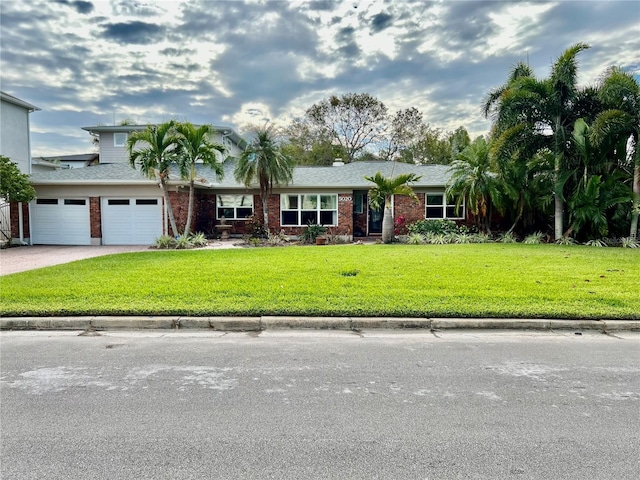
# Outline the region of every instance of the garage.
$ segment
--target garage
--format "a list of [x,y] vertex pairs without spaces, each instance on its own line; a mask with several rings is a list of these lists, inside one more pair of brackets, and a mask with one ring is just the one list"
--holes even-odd
[[60,245],[91,245],[89,198],[38,198],[31,205],[32,227],[32,244]]
[[102,244],[107,245],[152,245],[157,237],[161,236],[163,232],[162,223],[162,198],[102,198],[101,202],[102,222]]

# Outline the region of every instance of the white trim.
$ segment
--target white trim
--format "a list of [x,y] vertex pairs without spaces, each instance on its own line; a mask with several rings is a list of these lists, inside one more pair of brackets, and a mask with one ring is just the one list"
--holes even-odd
[[[307,227],[306,223],[301,223],[302,219],[302,211],[312,211],[311,209],[302,209],[302,199],[299,197],[306,196],[314,196],[318,197],[325,196],[331,196],[335,197],[335,209],[322,209],[320,198],[318,198],[317,205],[315,209],[316,215],[316,220],[320,220],[320,214],[323,212],[335,212],[335,223],[327,224],[322,222],[322,225],[329,226],[338,226],[339,220],[339,203],[338,198],[339,194],[335,193],[316,193],[312,192],[302,193],[295,193],[293,192],[289,193],[280,193],[280,227]],[[298,208],[294,209],[284,209],[282,204],[283,196],[298,196]],[[296,212],[298,223],[296,224],[287,224],[283,223],[283,212]]]
[[[433,191],[431,192],[425,192],[425,201],[424,218],[428,220],[448,219],[449,220],[464,220],[466,217],[466,203],[464,197],[460,207],[462,216],[458,214],[454,216],[447,216],[447,208],[455,208],[456,204],[455,201],[452,203],[448,203],[446,193],[443,191]],[[442,208],[443,212],[443,216],[439,217],[427,217],[427,208]],[[434,204],[428,204],[427,198],[429,195],[434,196],[442,196],[442,203],[438,205]]]

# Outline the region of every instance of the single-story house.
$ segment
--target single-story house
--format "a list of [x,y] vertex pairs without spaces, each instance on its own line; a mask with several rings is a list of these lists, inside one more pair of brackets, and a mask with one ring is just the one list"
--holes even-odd
[[[84,128],[100,135],[100,162],[94,166],[33,172],[32,179],[38,198],[30,203],[27,236],[33,244],[104,245],[131,244],[152,244],[157,237],[170,232],[162,193],[156,180],[150,179],[129,165],[124,149],[126,129],[145,128],[141,126]],[[412,185],[418,198],[417,202],[407,196],[395,196],[393,200],[394,218],[404,216],[407,222],[428,218],[466,220],[465,206],[458,210],[444,196],[445,186],[450,177],[448,165],[413,165],[401,163],[374,161],[348,163],[336,162],[331,166],[300,166],[295,168],[292,183],[275,187],[268,200],[269,227],[272,232],[284,231],[287,235],[300,235],[308,223],[318,223],[330,228],[332,233],[349,238],[382,234],[382,212],[373,210],[368,205],[367,192],[371,185],[364,177],[373,175],[378,171],[387,176],[413,172],[422,177]],[[248,188],[234,179],[235,156],[240,153],[243,140],[230,128],[216,127],[216,131],[228,144],[232,157],[224,162],[224,176],[220,180],[208,166],[197,165],[196,204],[192,230],[215,235],[217,226],[223,221],[231,225],[230,234],[240,236],[246,233],[246,217],[255,214],[262,219],[262,204],[257,185]],[[188,204],[188,185],[176,176],[170,176],[169,194],[178,226],[185,224]]]

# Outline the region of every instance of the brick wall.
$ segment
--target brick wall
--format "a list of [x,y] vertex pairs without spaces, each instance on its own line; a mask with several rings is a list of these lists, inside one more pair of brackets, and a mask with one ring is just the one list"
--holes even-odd
[[[16,239],[20,238],[19,227],[19,204],[16,202],[10,202],[10,214],[11,234],[11,238]],[[23,235],[24,239],[30,238],[29,221],[29,212],[27,203],[22,203],[23,221]]]
[[90,226],[91,238],[102,238],[101,223],[101,212],[100,197],[90,197],[89,201],[90,213]]
[[409,224],[418,220],[423,220],[425,217],[425,193],[417,193],[418,202],[407,195],[394,195],[394,221],[402,215],[405,217],[405,224]]
[[[186,224],[188,209],[188,202],[189,194],[188,190],[182,189],[179,191],[175,191],[169,192],[169,197],[177,227],[181,231],[183,231]],[[169,235],[176,235],[177,233],[172,232],[170,222],[169,223]],[[197,222],[196,215],[192,219],[192,226]]]

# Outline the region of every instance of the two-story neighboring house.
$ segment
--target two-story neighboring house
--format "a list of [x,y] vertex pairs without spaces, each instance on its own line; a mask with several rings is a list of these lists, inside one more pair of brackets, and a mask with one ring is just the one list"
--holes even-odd
[[[4,92],[0,92],[0,155],[10,158],[17,165],[21,172],[27,174],[31,174],[30,113],[41,110],[35,106]],[[4,243],[5,241],[22,242],[29,234],[29,224],[24,215],[28,209],[27,205],[15,204],[12,208],[0,197],[0,241]]]
[[[38,244],[94,245],[109,244],[152,244],[158,236],[169,233],[165,204],[157,180],[148,178],[130,166],[127,148],[128,137],[132,132],[146,129],[147,125],[123,125],[119,126],[99,126],[83,128],[96,138],[99,148],[98,160],[80,168],[39,168],[33,171],[32,180],[37,193],[37,199],[31,203],[30,216],[32,226],[31,243]],[[174,213],[179,224],[185,224],[188,205],[188,193],[187,184],[174,174],[169,181],[170,197]],[[227,147],[229,156],[238,156],[246,142],[236,131],[228,127],[215,126],[212,140]],[[216,179],[210,181],[201,176],[196,183],[201,197],[215,185]],[[194,223],[197,227],[207,223],[201,208],[196,208]]]

